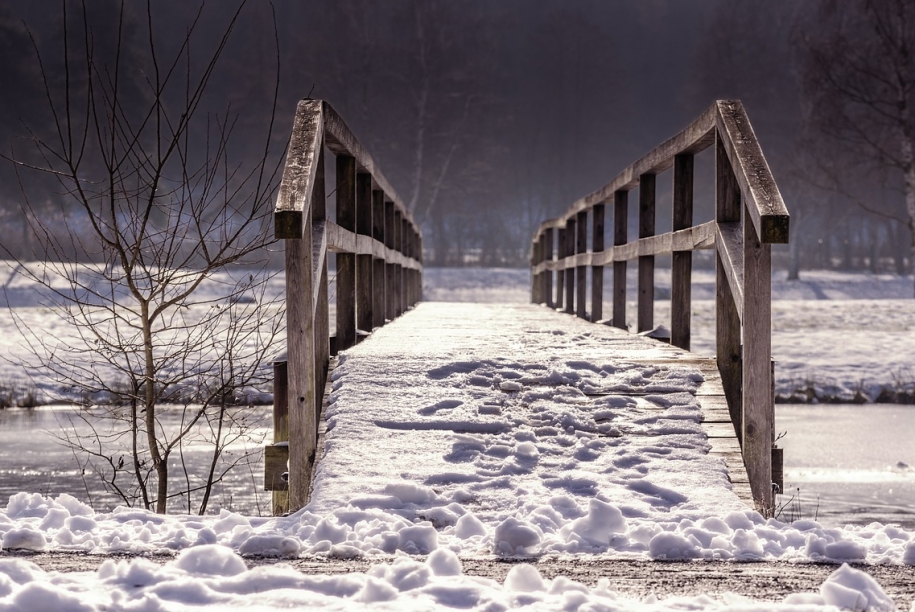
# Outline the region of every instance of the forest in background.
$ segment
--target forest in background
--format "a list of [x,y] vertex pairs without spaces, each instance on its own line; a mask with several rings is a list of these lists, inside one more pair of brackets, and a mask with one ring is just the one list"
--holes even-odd
[[[792,216],[792,244],[776,254],[778,268],[829,268],[904,273],[910,269],[915,198],[915,166],[911,145],[915,127],[915,10],[903,0],[835,2],[713,0],[708,2],[565,0],[401,0],[381,3],[369,0],[251,1],[232,36],[202,102],[215,119],[234,126],[233,153],[240,159],[261,153],[264,126],[269,124],[277,67],[280,75],[273,138],[278,156],[290,130],[296,100],[307,96],[329,100],[373,156],[424,230],[427,266],[525,266],[531,233],[542,220],[559,214],[576,199],[608,182],[624,167],[689,123],[715,99],[736,98],[743,100]],[[0,79],[5,85],[0,101],[0,154],[42,167],[41,153],[32,146],[34,136],[53,137],[45,93],[64,79],[63,41],[77,50],[90,38],[97,58],[114,52],[122,4],[114,0],[88,2],[91,35],[71,29],[65,40],[62,2],[0,1]],[[79,214],[49,177],[5,162],[0,169],[0,220],[3,246],[26,260],[36,247],[30,214],[70,232],[79,227]],[[148,96],[145,56],[149,42],[144,3],[128,3],[123,13],[129,33],[120,50],[140,68],[122,75],[121,95],[125,105]],[[163,49],[180,44],[199,7],[196,3],[166,0],[152,4],[156,43]],[[213,2],[204,8],[193,43],[205,48],[222,29],[230,11]],[[711,189],[698,182],[697,222],[712,217]],[[81,3],[66,0],[69,18],[83,10]],[[872,65],[889,66],[888,73],[868,74]]]

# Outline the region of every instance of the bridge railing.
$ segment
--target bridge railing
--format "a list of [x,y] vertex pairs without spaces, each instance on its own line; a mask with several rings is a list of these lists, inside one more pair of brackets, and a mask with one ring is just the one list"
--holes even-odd
[[[403,313],[422,298],[422,232],[369,155],[333,108],[322,100],[305,99],[298,104],[274,214],[275,236],[285,243],[287,337],[286,388],[275,389],[275,441],[266,451],[265,489],[274,490],[274,512],[299,509],[307,502],[317,448],[317,434],[331,353],[327,253],[336,253],[336,321],[335,350],[347,350],[368,332]],[[335,156],[335,221],[329,220],[326,203],[325,150]],[[286,497],[287,484],[280,479],[288,459],[288,501]],[[283,437],[288,414],[288,443]],[[284,377],[280,365],[275,383]]]
[[[672,254],[671,309],[671,344],[688,350],[690,345],[692,250],[716,249],[716,339],[718,368],[757,507],[770,513],[774,503],[772,472],[774,437],[774,405],[771,357],[771,244],[789,242],[789,215],[743,107],[740,101],[718,101],[682,131],[634,162],[603,188],[578,200],[561,217],[543,223],[534,234],[532,244],[532,300],[593,321],[603,319],[603,267],[613,264],[612,325],[626,330],[626,271],[628,260],[638,260],[638,294],[637,331],[653,329],[655,255]],[[693,225],[693,183],[694,155],[711,146],[715,146],[715,221]],[[671,232],[655,236],[656,175],[673,167],[673,215]],[[638,240],[628,240],[628,192],[638,186]],[[605,206],[613,208],[613,246],[604,245]],[[590,268],[590,311],[586,304]],[[590,226],[592,250],[586,249]]]

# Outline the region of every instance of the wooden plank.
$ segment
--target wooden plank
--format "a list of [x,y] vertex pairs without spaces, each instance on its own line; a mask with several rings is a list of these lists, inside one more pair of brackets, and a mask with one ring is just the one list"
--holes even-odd
[[717,251],[723,266],[727,281],[737,308],[738,316],[742,318],[744,301],[744,245],[743,230],[739,222],[723,222],[718,225],[718,237],[716,241]]
[[[396,316],[396,306],[397,300],[396,291],[395,276],[397,268],[393,262],[393,258],[386,258],[386,285],[385,289],[386,299],[385,313],[388,320],[393,320]],[[395,243],[395,227],[394,222],[395,218],[394,214],[395,210],[394,203],[389,200],[385,200],[385,246],[387,252],[391,252]]]
[[[655,259],[653,255],[645,255],[638,258],[638,299],[637,332],[647,331],[653,328],[654,300],[654,269]],[[642,174],[639,179],[639,239],[654,236],[655,230],[656,206],[656,177],[652,174]]]
[[[626,279],[627,265],[626,261],[615,261],[613,265],[613,326],[622,329],[627,329],[626,320]],[[628,191],[619,190],[614,193],[614,247],[625,245],[628,240]]]
[[[284,497],[288,498],[289,483],[282,479],[282,474],[287,472],[287,464],[289,457],[289,446],[286,441],[280,444],[266,445],[264,448],[264,471],[265,475],[264,486],[264,490],[273,492],[273,500]],[[279,509],[274,502],[274,515],[281,515],[289,510]]]
[[[406,266],[400,266],[401,279],[400,280],[400,313],[406,312],[410,308],[408,289],[408,274]],[[406,217],[401,217],[400,244],[400,252],[405,258],[409,256],[409,232],[410,224]]]
[[[556,232],[554,228],[549,228],[545,230],[544,239],[543,262],[553,261],[555,236]],[[553,295],[553,272],[546,269],[543,284],[543,297],[547,306],[551,308],[555,307],[555,301]]]
[[[288,378],[286,361],[274,361],[273,366],[273,394],[274,398],[273,407],[273,443],[288,442],[289,438],[288,415]],[[279,481],[283,483],[285,490],[275,490],[272,494],[272,506],[271,510],[273,516],[280,516],[288,512],[289,503],[288,484],[280,476]],[[277,480],[275,476],[269,475],[265,468],[265,488]],[[288,443],[286,449],[286,456],[282,466],[283,470],[280,474],[287,471],[288,453]]]
[[774,500],[772,492],[772,446],[774,439],[774,411],[772,387],[771,340],[771,245],[760,241],[753,223],[744,222],[744,276],[747,299],[743,306],[743,367],[742,378],[743,400],[742,442],[744,458],[757,506],[765,515],[770,516],[774,510]]
[[[336,340],[338,353],[356,345],[356,257],[351,251],[336,253]],[[336,224],[341,228],[354,233],[356,228],[356,160],[353,156],[338,154],[336,158]]]
[[[326,234],[321,229],[326,222],[327,211],[326,200],[325,161],[324,148],[322,143],[322,153],[319,157],[313,193],[312,216],[312,234],[313,280],[315,285],[313,294],[314,330],[314,352],[315,390],[323,389],[327,375],[327,366],[330,355],[330,330],[328,292],[327,246]],[[317,424],[322,404],[321,394],[316,391],[314,399],[314,408],[313,421]]]
[[[671,344],[689,351],[691,339],[691,287],[692,255],[689,250],[677,250],[672,252],[671,287]],[[693,222],[693,190],[694,156],[690,154],[680,154],[674,157],[672,231],[678,231],[690,228]]]
[[[571,314],[575,314],[575,306],[574,302],[575,296],[575,283],[576,275],[570,268],[566,274],[566,291],[564,312]],[[573,217],[567,221],[565,230],[566,236],[566,253],[567,257],[575,254],[576,231],[575,226],[577,220]]]
[[[400,316],[403,312],[402,302],[403,282],[402,266],[395,264],[394,273],[394,307],[395,317]],[[392,247],[397,253],[402,253],[402,242],[403,236],[402,232],[403,220],[403,216],[401,211],[395,208],[394,212],[393,229],[393,242]]]
[[274,230],[276,239],[302,239],[305,229],[305,216],[310,209],[319,155],[323,156],[323,145],[324,124],[321,101],[315,100],[303,100],[298,103],[281,181],[274,210]]
[[[603,319],[603,265],[592,265],[591,272],[592,283],[591,284],[591,321],[598,321]],[[595,254],[604,251],[605,245],[605,205],[601,203],[594,206],[592,210],[592,250]]]
[[733,424],[730,420],[724,421],[720,421],[702,420],[703,428],[706,432],[709,438],[730,438],[736,440],[736,436]]
[[[565,277],[565,273],[564,269],[557,266],[556,268],[550,268],[557,270],[556,275],[556,296],[553,307],[557,309],[563,309],[565,290],[564,281]],[[566,245],[566,229],[564,228],[556,228],[557,238],[557,260],[562,260],[566,254],[565,243]],[[554,262],[546,262],[549,264],[558,264],[558,261]]]
[[741,191],[746,199],[747,209],[754,228],[763,243],[789,243],[789,215],[754,132],[741,102],[737,100],[729,100],[716,102],[717,112],[716,121],[718,133],[724,136],[721,140],[737,179]]
[[370,332],[373,327],[373,273],[371,248],[373,223],[372,212],[372,180],[370,175],[361,173],[357,175],[356,202],[356,231],[363,242],[368,244],[368,254],[362,253],[365,248],[357,248],[356,265],[356,329]]
[[[587,305],[587,268],[591,263],[583,258],[577,262],[576,273],[576,315],[580,318],[588,320]],[[587,256],[587,245],[588,213],[586,209],[578,213],[576,220],[576,254]]]

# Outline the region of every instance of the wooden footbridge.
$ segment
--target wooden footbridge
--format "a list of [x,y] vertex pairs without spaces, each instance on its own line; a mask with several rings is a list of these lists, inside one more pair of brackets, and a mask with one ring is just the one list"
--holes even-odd
[[[788,242],[789,216],[740,101],[719,101],[683,130],[625,169],[601,189],[575,202],[561,217],[543,223],[532,238],[532,302],[555,310],[559,326],[569,313],[610,331],[610,326],[626,330],[626,272],[629,261],[638,260],[637,333],[653,329],[655,256],[670,253],[672,259],[670,353],[634,352],[650,360],[698,367],[706,381],[696,390],[711,451],[725,459],[735,491],[767,515],[774,509],[774,488],[781,480],[781,454],[774,444],[774,405],[770,302],[771,244]],[[287,297],[287,360],[276,369],[275,443],[267,448],[265,488],[274,491],[274,512],[300,508],[308,502],[313,471],[319,456],[321,416],[333,353],[351,348],[375,329],[411,310],[422,298],[422,233],[373,160],[326,101],[304,100],[299,103],[275,211],[275,235],[285,241]],[[716,250],[716,360],[689,354],[690,340],[692,250]],[[693,225],[694,155],[711,146],[715,154],[715,220]],[[656,176],[673,167],[673,231],[656,236]],[[329,220],[326,205],[325,157],[332,154],[335,160],[335,221]],[[331,334],[327,256],[336,253],[335,334]],[[638,187],[638,239],[628,239],[628,192]],[[612,311],[604,321],[604,267],[612,273]],[[612,246],[605,246],[606,207],[612,205]],[[425,326],[434,332],[435,320],[420,315],[416,326]],[[473,331],[474,319],[464,321],[467,332]],[[283,477],[288,459],[288,484]]]

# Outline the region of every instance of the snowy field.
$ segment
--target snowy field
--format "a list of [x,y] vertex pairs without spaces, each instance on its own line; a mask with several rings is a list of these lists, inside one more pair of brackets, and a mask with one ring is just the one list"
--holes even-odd
[[[702,477],[724,478],[721,469],[690,470],[704,461],[696,404],[687,391],[698,381],[688,368],[637,368],[611,360],[604,330],[570,318],[557,335],[517,316],[508,321],[493,314],[479,317],[481,334],[444,330],[457,344],[454,350],[411,375],[433,380],[433,397],[411,396],[408,372],[376,370],[374,384],[345,360],[335,373],[335,392],[329,413],[328,457],[339,457],[320,465],[313,504],[286,518],[258,518],[222,511],[219,516],[161,516],[127,507],[100,513],[67,494],[51,498],[27,492],[15,494],[0,512],[0,547],[8,549],[138,553],[180,551],[175,560],[161,567],[147,560],[107,561],[95,572],[65,575],[41,570],[21,558],[0,556],[0,610],[77,610],[270,609],[295,605],[315,609],[633,610],[692,609],[776,610],[893,609],[892,603],[870,576],[847,567],[837,570],[815,593],[795,594],[774,605],[724,595],[635,600],[617,596],[608,580],[590,588],[563,578],[545,580],[532,566],[515,566],[502,584],[463,574],[459,558],[463,555],[595,554],[607,558],[828,561],[915,564],[915,533],[888,524],[829,529],[807,518],[789,524],[740,508],[738,499],[702,481]],[[912,322],[902,290],[911,291],[911,279],[885,279],[901,293],[870,294],[884,281],[811,273],[804,287],[775,280],[776,313],[776,358],[806,364],[819,354],[813,372],[877,379],[888,360],[911,364]],[[472,272],[428,270],[425,278],[427,299],[527,302],[527,271]],[[369,571],[338,576],[306,576],[284,565],[246,569],[243,555],[381,556]],[[362,458],[343,453],[367,417],[389,433],[381,443],[384,454]],[[869,363],[859,364],[853,325],[903,337],[902,343],[875,347]],[[483,332],[527,324],[530,330],[513,346],[489,345]],[[385,380],[392,393],[390,402],[347,396]],[[644,440],[634,447],[613,432],[650,435],[663,429],[672,442],[662,444]],[[19,351],[9,322],[0,324],[6,355]],[[41,310],[23,287],[16,308]],[[812,332],[812,341],[779,345],[782,332],[799,337]],[[402,319],[375,333],[397,336]],[[645,390],[635,401],[612,390]],[[407,344],[404,350],[426,355],[429,348]],[[350,352],[354,358],[372,345],[366,342]],[[8,363],[2,373],[10,378],[20,374]],[[839,305],[833,310],[815,310],[817,303]],[[703,346],[698,321],[695,345]]]

